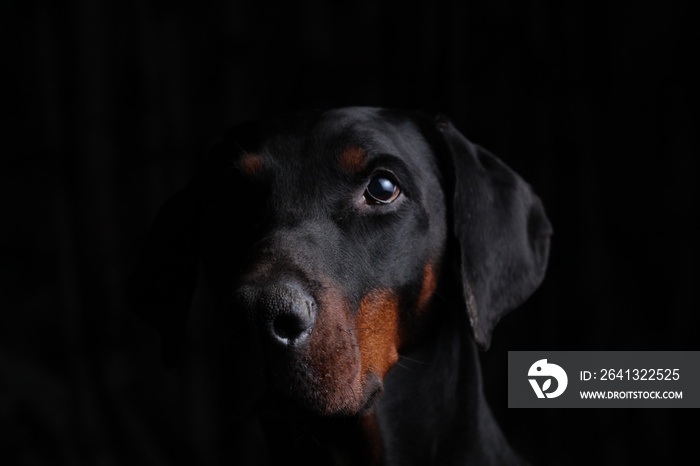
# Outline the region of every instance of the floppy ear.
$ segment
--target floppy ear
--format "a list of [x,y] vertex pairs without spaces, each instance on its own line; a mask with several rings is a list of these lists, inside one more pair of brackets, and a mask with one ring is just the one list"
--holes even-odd
[[129,303],[136,314],[154,326],[160,332],[162,347],[162,358],[166,366],[172,366],[181,356],[186,320],[196,283],[196,266],[198,235],[197,197],[195,193],[195,188],[192,184],[170,198],[160,210],[143,247],[142,258],[129,284],[128,295]]
[[453,231],[460,249],[460,270],[464,297],[475,341],[484,350],[490,345],[492,330],[501,317],[527,299],[536,289],[543,279],[548,260],[549,242],[552,230],[540,200],[523,180],[500,160],[482,148],[468,141],[449,121],[438,121],[438,129],[442,134],[452,160],[454,171],[453,190]]

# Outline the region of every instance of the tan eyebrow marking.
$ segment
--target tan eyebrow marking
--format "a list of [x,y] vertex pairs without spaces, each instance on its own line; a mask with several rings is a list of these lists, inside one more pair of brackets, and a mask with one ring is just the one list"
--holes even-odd
[[246,154],[239,160],[238,165],[242,173],[246,176],[253,176],[257,174],[262,169],[263,163],[262,158],[258,154],[250,153],[251,154]]
[[364,169],[367,163],[367,154],[364,149],[355,145],[349,147],[339,155],[339,163],[342,168],[352,173],[357,173]]

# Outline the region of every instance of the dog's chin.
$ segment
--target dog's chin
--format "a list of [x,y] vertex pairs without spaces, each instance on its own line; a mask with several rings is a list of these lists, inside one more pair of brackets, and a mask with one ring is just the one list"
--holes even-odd
[[353,417],[366,415],[372,413],[376,407],[383,390],[383,385],[380,379],[376,377],[369,377],[360,394],[350,390],[347,396],[339,396],[335,390],[322,387],[314,390],[289,390],[285,393],[274,389],[268,392],[263,403],[263,412],[270,417],[301,418],[334,417]]

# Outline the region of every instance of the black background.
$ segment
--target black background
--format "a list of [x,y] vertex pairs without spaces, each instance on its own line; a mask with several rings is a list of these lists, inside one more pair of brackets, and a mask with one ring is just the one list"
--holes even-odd
[[536,464],[671,464],[697,439],[695,410],[509,410],[506,406],[506,359],[508,350],[698,350],[698,210],[695,106],[689,101],[699,52],[690,35],[697,26],[689,8],[673,2],[438,1],[415,4],[397,1],[297,2],[211,1],[193,6],[186,2],[84,2],[20,2],[4,9],[2,184],[0,307],[0,451],[10,464],[218,464],[204,374],[195,363],[182,373],[161,370],[154,332],[129,314],[122,289],[158,205],[186,182],[201,155],[226,126],[270,112],[297,108],[368,105],[437,110],[448,114],[467,137],[496,153],[531,183],[542,198],[555,230],[550,266],[545,283],[526,305],[505,318],[497,329],[491,350],[483,355],[487,395],[511,443]]

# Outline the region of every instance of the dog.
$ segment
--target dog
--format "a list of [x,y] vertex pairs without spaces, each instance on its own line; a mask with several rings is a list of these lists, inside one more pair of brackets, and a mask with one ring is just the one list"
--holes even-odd
[[546,269],[552,230],[541,202],[527,183],[491,153],[467,140],[447,118],[418,112],[362,107],[284,115],[234,127],[225,134],[189,185],[166,202],[153,225],[130,295],[137,312],[161,332],[164,358],[170,364],[181,356],[184,331],[197,281],[206,282],[216,313],[216,336],[225,403],[232,417],[231,446],[249,448],[251,426],[256,426],[264,444],[240,455],[241,463],[332,465],[522,465],[522,459],[513,452],[492,415],[483,393],[478,354],[489,347],[493,328],[502,316],[525,301],[541,284]]

